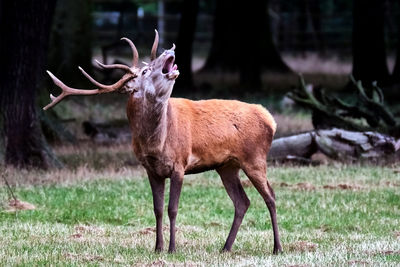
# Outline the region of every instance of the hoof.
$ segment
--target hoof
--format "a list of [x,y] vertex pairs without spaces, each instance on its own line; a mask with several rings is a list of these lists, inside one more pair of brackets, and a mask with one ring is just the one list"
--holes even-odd
[[224,248],[219,252],[223,253],[227,253],[231,252],[231,249]]
[[273,254],[276,255],[284,253],[283,252],[281,247],[277,248],[274,248],[273,250]]

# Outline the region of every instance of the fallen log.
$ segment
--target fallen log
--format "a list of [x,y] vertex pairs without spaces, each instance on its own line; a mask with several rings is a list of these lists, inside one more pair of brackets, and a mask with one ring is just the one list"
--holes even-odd
[[328,157],[336,160],[351,161],[362,159],[371,160],[375,161],[389,159],[400,160],[400,140],[390,136],[375,132],[357,132],[334,128],[329,130],[316,130],[287,137],[279,138],[273,141],[268,160],[278,161],[293,160],[310,160],[312,155],[318,152],[322,153]]

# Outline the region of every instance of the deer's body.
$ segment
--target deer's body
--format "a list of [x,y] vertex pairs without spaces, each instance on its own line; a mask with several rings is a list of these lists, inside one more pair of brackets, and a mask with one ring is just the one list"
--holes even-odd
[[168,211],[170,222],[170,235],[169,252],[175,251],[175,225],[179,200],[184,174],[200,172],[213,169],[217,171],[227,192],[235,207],[234,220],[223,250],[230,251],[243,218],[250,204],[239,178],[239,171],[242,169],[265,201],[270,214],[274,236],[274,254],[281,251],[276,215],[274,192],[267,180],[266,173],[267,168],[266,164],[267,156],[276,128],[275,121],[267,110],[260,106],[231,100],[214,100],[194,101],[170,97],[174,84],[179,72],[174,64],[175,56],[174,52],[175,46],[156,57],[158,38],[157,33],[151,55],[152,62],[141,68],[137,68],[138,54],[133,43],[128,39],[124,38],[132,48],[134,56],[132,68],[122,64],[106,65],[99,63],[100,67],[124,69],[127,73],[113,85],[100,84],[81,69],[84,75],[100,89],[88,90],[69,88],[49,72],[52,79],[64,91],[57,97],[51,96],[52,102],[43,109],[53,106],[69,95],[89,95],[121,90],[129,93],[127,115],[132,131],[134,152],[147,171],[153,195],[153,203],[156,220],[156,251],[163,250],[163,232],[162,222],[164,203],[165,178],[171,178]]
[[127,113],[133,135],[133,147],[135,154],[145,168],[150,170],[163,177],[170,177],[174,169],[183,169],[185,174],[196,173],[218,168],[227,164],[233,164],[239,167],[249,161],[256,159],[265,162],[276,127],[275,122],[269,112],[259,105],[249,104],[232,100],[210,100],[194,101],[178,98],[170,98],[166,105],[160,105],[154,110],[131,97],[128,102]]

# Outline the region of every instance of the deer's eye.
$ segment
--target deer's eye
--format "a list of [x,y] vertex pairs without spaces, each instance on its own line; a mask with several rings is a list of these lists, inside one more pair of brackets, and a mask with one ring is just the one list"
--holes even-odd
[[145,75],[147,73],[147,69],[145,69],[144,71],[143,69],[142,75]]

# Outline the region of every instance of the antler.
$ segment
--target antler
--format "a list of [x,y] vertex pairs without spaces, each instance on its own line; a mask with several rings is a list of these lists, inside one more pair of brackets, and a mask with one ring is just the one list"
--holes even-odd
[[123,40],[127,42],[129,43],[127,44],[129,44],[131,48],[133,53],[132,66],[135,67],[137,66],[138,60],[139,57],[138,52],[135,46],[131,40],[125,37],[121,38],[121,40]]
[[[64,98],[70,95],[90,95],[106,93],[114,91],[122,87],[124,84],[126,82],[133,77],[132,74],[126,74],[117,82],[112,85],[106,85],[101,84],[94,80],[93,81],[98,84],[101,85],[101,89],[93,89],[89,90],[85,89],[78,89],[72,88],[66,85],[54,75],[49,71],[47,71],[48,74],[52,79],[55,84],[62,89],[62,93],[56,97],[50,94],[51,102],[42,109],[46,110],[54,106],[60,102]],[[91,79],[93,79],[89,75],[85,74]],[[82,68],[81,70],[84,74],[85,73]]]
[[95,60],[96,63],[103,68],[108,69],[121,69],[127,71],[131,71],[130,67],[122,64],[113,64],[107,65],[103,64],[97,60]]
[[159,37],[158,32],[159,31],[155,30],[155,37],[151,52],[151,61],[152,61],[156,58],[156,54],[159,41]]
[[104,68],[109,69],[121,69],[127,72],[120,80],[115,83],[111,85],[105,85],[99,82],[94,79],[80,67],[78,68],[88,80],[100,89],[93,89],[89,90],[85,89],[80,89],[72,88],[66,85],[48,70],[47,72],[52,79],[55,84],[62,89],[62,93],[59,96],[55,97],[50,93],[51,102],[42,109],[46,110],[54,106],[58,103],[64,98],[69,95],[90,95],[106,93],[118,90],[129,80],[135,77],[135,69],[137,65],[139,57],[138,52],[135,46],[132,41],[125,37],[120,39],[127,41],[131,48],[133,53],[132,67],[127,66],[122,64],[116,64],[106,65],[99,62],[95,60],[97,64]]

